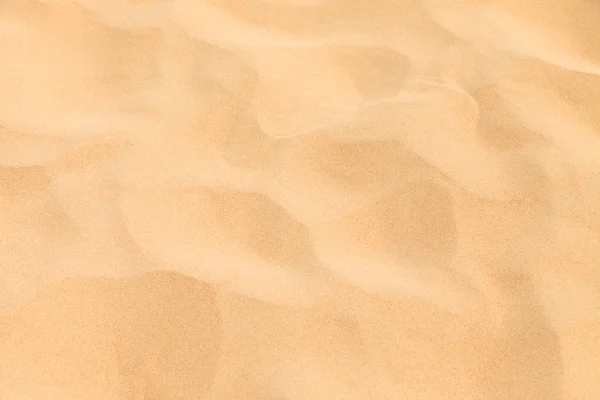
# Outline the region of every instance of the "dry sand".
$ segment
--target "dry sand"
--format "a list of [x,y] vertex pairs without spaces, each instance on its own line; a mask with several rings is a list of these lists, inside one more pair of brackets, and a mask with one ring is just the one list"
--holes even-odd
[[587,0],[1,0],[0,5],[0,400],[598,400],[600,389],[600,2]]

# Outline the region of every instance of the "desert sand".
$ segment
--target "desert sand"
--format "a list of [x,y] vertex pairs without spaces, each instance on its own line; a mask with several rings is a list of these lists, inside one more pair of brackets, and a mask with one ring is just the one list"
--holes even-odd
[[0,399],[14,400],[600,400],[600,3],[590,0],[5,0],[0,3]]

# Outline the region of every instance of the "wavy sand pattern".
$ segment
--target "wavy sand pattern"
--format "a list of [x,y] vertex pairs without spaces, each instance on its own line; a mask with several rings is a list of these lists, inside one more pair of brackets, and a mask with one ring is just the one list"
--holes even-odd
[[0,398],[8,400],[318,400],[323,399],[372,400],[595,400],[600,398],[600,4],[594,0],[111,0],[3,0],[0,5]]

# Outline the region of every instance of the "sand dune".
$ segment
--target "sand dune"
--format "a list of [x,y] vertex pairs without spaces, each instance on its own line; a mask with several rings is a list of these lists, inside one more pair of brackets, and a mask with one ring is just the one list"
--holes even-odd
[[0,5],[0,398],[20,400],[56,399],[301,400],[330,399],[466,400],[508,399],[579,400],[600,398],[600,73],[600,6],[592,0],[489,0],[4,0]]

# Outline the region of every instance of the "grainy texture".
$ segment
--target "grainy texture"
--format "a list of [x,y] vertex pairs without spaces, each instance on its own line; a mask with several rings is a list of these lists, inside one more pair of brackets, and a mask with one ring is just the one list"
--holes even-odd
[[600,394],[600,3],[593,0],[1,0],[0,5],[0,400],[189,400],[382,400],[598,400]]

